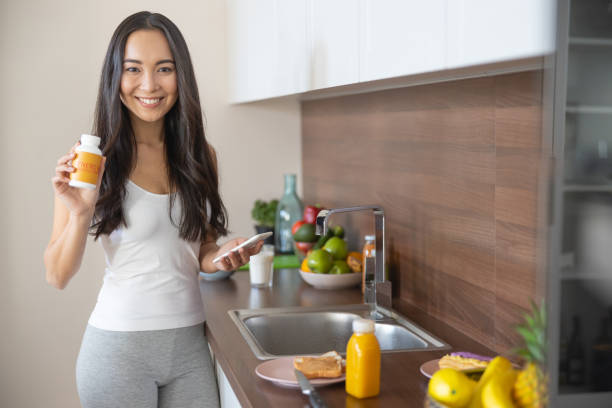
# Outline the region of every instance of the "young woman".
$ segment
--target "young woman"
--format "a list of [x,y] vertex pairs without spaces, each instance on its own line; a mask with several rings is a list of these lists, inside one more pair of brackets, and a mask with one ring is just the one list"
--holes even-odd
[[104,61],[93,130],[100,138],[104,156],[96,190],[77,189],[68,185],[76,145],[58,161],[52,182],[55,193],[55,205],[52,235],[44,256],[48,283],[63,289],[80,267],[88,232],[100,239],[106,255],[104,282],[84,335],[77,363],[77,387],[83,407],[199,407],[218,406],[218,394],[203,328],[204,317],[197,273],[234,269],[246,263],[251,255],[259,252],[262,242],[249,250],[241,249],[213,265],[213,259],[243,242],[243,238],[231,240],[221,247],[216,246],[216,238],[227,234],[226,212],[220,197],[214,150],[207,144],[195,77],[187,46],[177,27],[163,15],[141,12],[127,17],[114,32]]

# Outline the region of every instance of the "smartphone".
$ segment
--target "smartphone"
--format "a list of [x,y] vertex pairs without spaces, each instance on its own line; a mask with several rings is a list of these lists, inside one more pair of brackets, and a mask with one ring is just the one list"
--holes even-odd
[[235,247],[229,251],[213,259],[213,263],[220,261],[223,257],[227,256],[231,252],[239,250],[241,248],[250,248],[256,244],[260,241],[264,240],[269,237],[274,233],[272,232],[267,232],[259,234],[253,236],[239,245]]

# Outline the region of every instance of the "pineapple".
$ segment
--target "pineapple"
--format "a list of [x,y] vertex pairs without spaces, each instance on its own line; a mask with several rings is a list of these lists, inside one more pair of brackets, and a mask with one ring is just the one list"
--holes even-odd
[[546,315],[544,303],[538,308],[532,301],[532,310],[531,314],[525,314],[525,325],[516,327],[518,332],[523,338],[526,346],[515,351],[515,352],[526,361],[523,368],[519,373],[512,390],[513,399],[519,408],[540,408],[547,405],[547,377],[541,368],[545,364],[546,354]]

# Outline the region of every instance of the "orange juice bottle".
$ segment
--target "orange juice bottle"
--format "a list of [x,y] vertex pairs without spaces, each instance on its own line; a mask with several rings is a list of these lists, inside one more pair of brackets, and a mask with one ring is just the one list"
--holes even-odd
[[76,171],[71,173],[69,185],[75,187],[91,189],[95,189],[97,185],[98,176],[100,169],[102,157],[102,151],[98,148],[101,138],[91,135],[81,134],[81,144],[75,150],[76,157],[73,159],[72,164]]
[[346,392],[351,395],[357,398],[363,398],[372,397],[378,395],[380,390],[380,347],[375,334],[375,323],[371,320],[359,318],[353,321],[353,334],[349,341],[347,346],[346,367]]

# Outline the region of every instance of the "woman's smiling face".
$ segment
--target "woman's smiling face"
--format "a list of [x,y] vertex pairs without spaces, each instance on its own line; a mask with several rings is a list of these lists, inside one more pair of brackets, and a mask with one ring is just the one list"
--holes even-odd
[[177,79],[174,59],[166,38],[160,30],[137,30],[129,35],[125,48],[120,94],[122,102],[130,111],[132,119],[138,119],[151,123],[162,120],[175,103],[177,99]]

